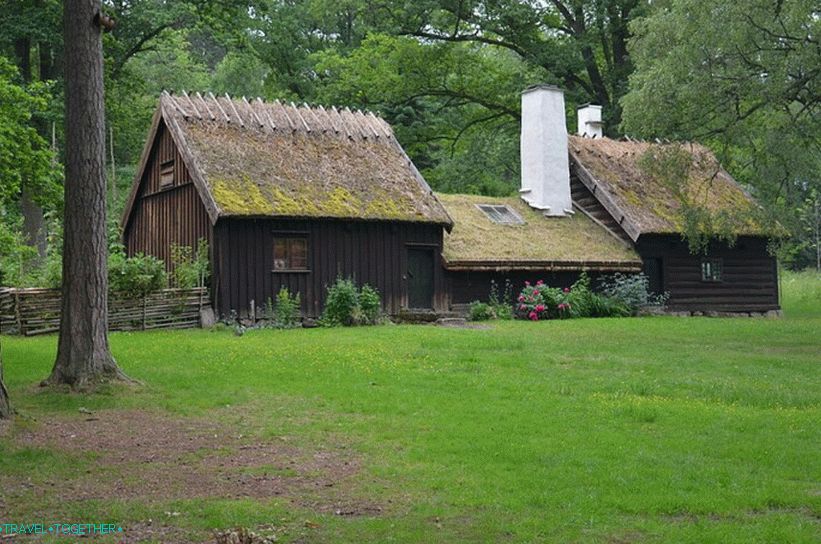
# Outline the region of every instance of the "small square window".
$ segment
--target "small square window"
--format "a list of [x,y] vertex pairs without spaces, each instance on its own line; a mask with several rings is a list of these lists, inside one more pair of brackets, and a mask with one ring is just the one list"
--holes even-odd
[[702,281],[718,282],[722,281],[722,276],[723,268],[721,259],[703,259],[701,265],[702,277]]
[[308,270],[307,242],[307,238],[303,237],[279,237],[274,239],[274,270],[279,271],[289,271],[293,270],[302,271]]
[[161,163],[160,170],[160,188],[164,188],[172,186],[174,183],[174,168],[175,164],[174,160],[166,161]]
[[500,224],[524,224],[524,222],[516,212],[506,205],[483,204],[479,204],[478,207],[492,222]]

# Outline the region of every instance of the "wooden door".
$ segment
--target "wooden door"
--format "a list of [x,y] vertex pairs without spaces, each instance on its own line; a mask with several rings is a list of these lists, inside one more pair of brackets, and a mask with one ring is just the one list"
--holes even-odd
[[434,263],[433,250],[430,248],[408,248],[408,264],[407,281],[408,305],[410,309],[433,309],[434,282]]

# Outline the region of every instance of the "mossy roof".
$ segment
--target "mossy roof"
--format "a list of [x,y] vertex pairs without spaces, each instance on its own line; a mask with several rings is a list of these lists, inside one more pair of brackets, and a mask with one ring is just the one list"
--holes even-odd
[[660,151],[664,146],[679,145],[693,157],[684,193],[695,206],[707,211],[715,218],[727,217],[732,219],[731,231],[738,235],[762,235],[766,233],[759,219],[760,207],[750,195],[724,170],[712,152],[703,145],[693,143],[677,144],[664,144],[639,141],[625,141],[602,138],[594,139],[572,135],[568,138],[571,158],[590,173],[598,187],[609,195],[615,205],[639,234],[675,234],[683,232],[684,219],[681,202],[667,182],[648,175],[641,159],[652,151]]
[[404,221],[435,223],[450,227],[451,220],[397,141],[390,126],[383,119],[368,113],[261,102],[200,95],[170,95],[164,92],[161,102],[163,115],[179,146],[185,147],[183,155],[207,192],[218,217],[285,217]]
[[[517,197],[490,197],[473,195],[436,193],[438,198],[454,221],[453,230],[444,237],[443,256],[449,268],[472,267],[507,268],[511,269],[533,267],[603,270],[632,269],[640,266],[640,258],[633,248],[580,212],[568,217],[546,217]],[[480,204],[506,205],[524,220],[523,224],[494,224],[480,208]]]

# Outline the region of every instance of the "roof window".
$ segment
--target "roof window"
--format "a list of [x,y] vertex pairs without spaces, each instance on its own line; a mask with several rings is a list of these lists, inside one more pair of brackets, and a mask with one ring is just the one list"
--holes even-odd
[[484,204],[479,204],[478,207],[492,222],[500,224],[510,224],[515,225],[524,224],[524,221],[516,212],[506,205]]

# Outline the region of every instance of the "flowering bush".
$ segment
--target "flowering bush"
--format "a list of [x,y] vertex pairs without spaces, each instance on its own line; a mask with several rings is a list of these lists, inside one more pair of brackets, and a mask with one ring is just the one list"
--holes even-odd
[[546,286],[541,280],[533,284],[526,282],[524,287],[517,299],[516,308],[516,316],[521,319],[537,320],[550,319],[562,319],[578,317],[611,317],[629,315],[629,310],[620,300],[606,295],[593,292],[590,287],[590,279],[586,274],[582,273],[578,280],[572,286],[560,289]]
[[516,311],[517,317],[524,319],[529,319],[534,321],[550,318],[554,307],[558,313],[558,304],[553,304],[558,300],[560,292],[558,289],[547,287],[542,280],[538,280],[534,286],[529,282],[525,282],[525,285],[517,299]]

